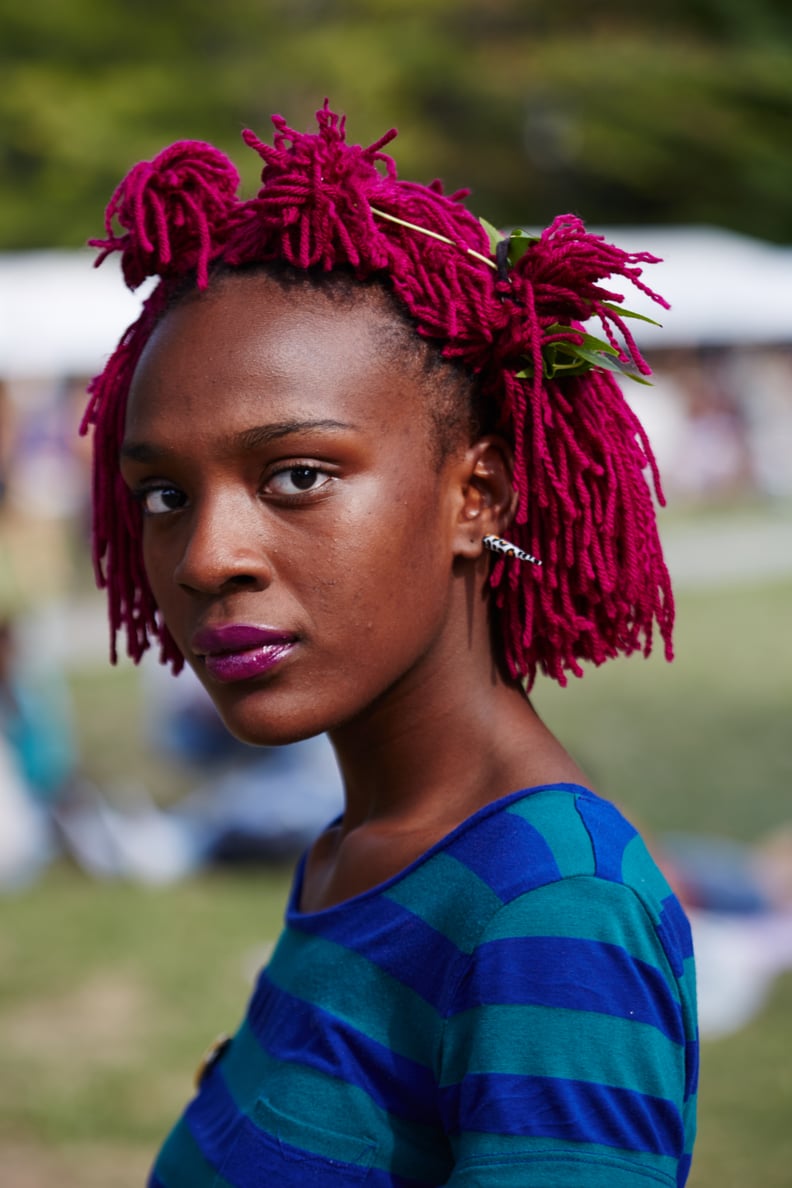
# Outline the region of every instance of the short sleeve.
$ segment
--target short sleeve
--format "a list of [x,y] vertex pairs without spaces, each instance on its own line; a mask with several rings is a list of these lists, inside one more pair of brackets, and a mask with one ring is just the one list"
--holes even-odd
[[454,1188],[484,1188],[535,1185],[545,1188],[622,1188],[653,1183],[680,1188],[688,1174],[695,1100],[695,1002],[688,989],[685,919],[678,908],[673,932],[662,924],[630,886],[592,876],[577,876],[531,890],[497,910],[484,931],[454,989],[447,1015],[441,1059],[441,1110],[457,1163],[448,1184]]

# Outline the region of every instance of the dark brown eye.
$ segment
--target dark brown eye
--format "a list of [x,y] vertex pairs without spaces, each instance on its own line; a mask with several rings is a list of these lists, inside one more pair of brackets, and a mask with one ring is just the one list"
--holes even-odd
[[289,476],[292,483],[298,490],[308,490],[314,486],[319,474],[317,470],[307,467],[292,468],[289,472]]
[[182,492],[175,488],[162,485],[141,490],[132,494],[141,505],[146,516],[154,517],[180,510],[185,504],[186,498]]
[[289,496],[315,491],[333,481],[333,478],[324,471],[315,466],[292,466],[284,469],[272,475],[266,485],[267,489],[276,495]]

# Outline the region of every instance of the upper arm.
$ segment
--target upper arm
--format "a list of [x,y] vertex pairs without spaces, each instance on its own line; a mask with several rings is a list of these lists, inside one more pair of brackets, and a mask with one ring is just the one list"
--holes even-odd
[[445,1027],[441,1071],[441,1100],[445,1124],[456,1151],[453,1185],[509,1184],[508,1168],[535,1168],[530,1183],[556,1185],[597,1184],[607,1176],[609,1187],[648,1180],[668,1184],[683,1183],[690,1144],[692,1081],[690,1044],[695,1040],[695,1015],[685,983],[684,955],[668,953],[668,940],[639,897],[626,885],[592,877],[576,877],[538,888],[503,906],[491,919],[456,986]]

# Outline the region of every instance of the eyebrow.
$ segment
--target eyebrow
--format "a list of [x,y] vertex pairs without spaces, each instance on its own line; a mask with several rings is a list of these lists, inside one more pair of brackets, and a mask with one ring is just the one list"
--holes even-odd
[[[353,430],[357,427],[352,424],[332,419],[305,419],[276,422],[249,428],[231,436],[228,443],[232,449],[253,450],[284,437],[315,431],[344,431]],[[166,455],[170,452],[145,442],[125,441],[121,445],[120,458],[143,462],[152,462]]]

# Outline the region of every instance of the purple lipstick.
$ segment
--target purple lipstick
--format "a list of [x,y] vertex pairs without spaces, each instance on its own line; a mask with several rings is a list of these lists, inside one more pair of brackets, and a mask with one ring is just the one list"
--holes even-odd
[[274,629],[245,624],[231,624],[222,627],[205,628],[197,632],[192,642],[192,651],[203,658],[206,668],[215,679],[223,683],[252,679],[267,672],[290,653],[297,641],[295,635]]

